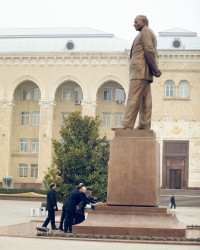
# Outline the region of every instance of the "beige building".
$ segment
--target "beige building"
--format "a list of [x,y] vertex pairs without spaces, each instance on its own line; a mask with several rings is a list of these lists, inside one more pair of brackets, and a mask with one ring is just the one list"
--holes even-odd
[[[112,34],[88,28],[56,28],[52,29],[0,29],[0,184],[5,187],[9,177],[13,177],[14,188],[41,187],[45,170],[51,165],[52,155],[52,149],[51,142],[52,138],[60,139],[59,132],[63,118],[73,111],[81,111],[83,115],[98,116],[102,119],[101,136],[106,135],[109,141],[115,135],[111,130],[112,126],[120,125],[123,115],[129,83],[128,75],[130,45],[125,41],[116,37]],[[200,87],[200,39],[196,33],[181,29],[173,29],[159,33],[158,40],[159,60],[160,68],[163,73],[162,77],[154,80],[152,87],[153,105],[152,128],[156,133],[160,144],[161,184],[163,188],[200,188]]]

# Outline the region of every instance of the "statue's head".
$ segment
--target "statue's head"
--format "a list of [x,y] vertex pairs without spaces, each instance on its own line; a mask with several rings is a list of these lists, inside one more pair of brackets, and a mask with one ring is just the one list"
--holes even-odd
[[149,22],[146,16],[143,15],[139,15],[135,18],[134,25],[133,25],[137,31],[141,31],[144,26],[148,26]]

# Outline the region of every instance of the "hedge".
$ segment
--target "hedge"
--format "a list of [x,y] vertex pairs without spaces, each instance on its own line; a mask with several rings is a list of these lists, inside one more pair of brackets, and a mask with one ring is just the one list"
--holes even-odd
[[11,194],[26,193],[33,192],[35,193],[42,194],[46,195],[47,193],[47,191],[33,188],[25,189],[6,189],[0,188],[0,193],[5,194]]
[[109,239],[128,240],[135,240],[156,241],[166,241],[191,242],[200,242],[200,238],[179,238],[161,237],[147,237],[133,236],[131,235],[127,236],[123,236],[105,235],[96,235],[90,234],[92,235],[86,234],[68,234],[61,232],[63,233],[55,233],[57,234],[51,233],[39,233],[35,234],[38,236],[51,237],[55,237],[74,238],[82,238],[101,239]]

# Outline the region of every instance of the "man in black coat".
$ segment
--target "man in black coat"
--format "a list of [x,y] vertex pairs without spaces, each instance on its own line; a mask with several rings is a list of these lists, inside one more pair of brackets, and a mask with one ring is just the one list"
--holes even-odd
[[42,226],[46,228],[50,221],[51,221],[51,225],[52,229],[56,229],[57,230],[55,223],[55,211],[58,211],[57,205],[57,201],[55,189],[56,189],[56,184],[54,183],[53,182],[50,186],[50,188],[47,193],[47,204],[48,216],[44,222]]
[[[76,210],[76,214],[74,222],[74,225],[78,224],[84,221],[85,219],[85,209],[86,205],[85,201],[82,200],[78,205],[78,209]],[[93,205],[94,206],[98,204],[99,203],[98,200],[94,200],[92,197],[92,189],[88,188],[85,194],[87,199],[91,200],[90,201]]]
[[[59,228],[62,232],[63,230],[64,232],[63,225],[65,218],[65,209],[64,211],[62,206],[62,214],[61,215]],[[83,185],[85,184],[81,183],[78,185],[78,187]],[[72,190],[78,190],[76,189],[78,188],[74,189]]]
[[85,194],[86,188],[84,185],[82,185],[75,189],[70,193],[68,197],[64,203],[63,207],[63,211],[65,211],[64,231],[65,232],[72,232],[72,226],[75,215],[75,213],[77,206],[82,200],[87,204],[91,204],[90,200],[86,198]]

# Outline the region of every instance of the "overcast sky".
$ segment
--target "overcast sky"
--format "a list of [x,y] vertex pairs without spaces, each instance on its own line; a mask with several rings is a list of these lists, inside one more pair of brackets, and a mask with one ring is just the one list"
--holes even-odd
[[157,36],[159,31],[162,31],[168,29],[179,27],[197,32],[200,37],[200,0],[0,0],[0,28],[27,28],[50,27],[86,27],[93,28],[112,33],[116,36],[126,40],[131,43],[136,34],[136,32],[133,27],[134,18],[139,14],[143,14],[147,16],[150,22],[150,26],[154,31]]

